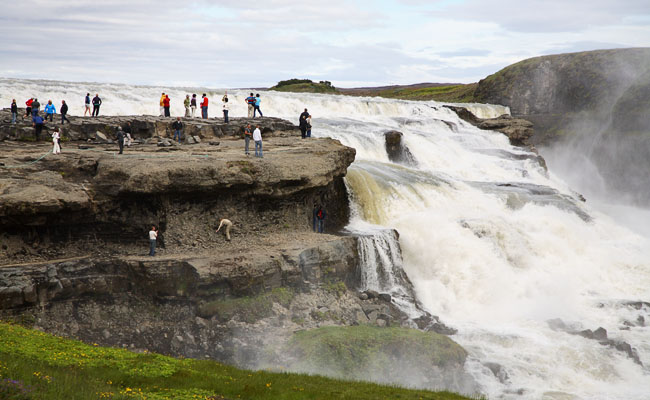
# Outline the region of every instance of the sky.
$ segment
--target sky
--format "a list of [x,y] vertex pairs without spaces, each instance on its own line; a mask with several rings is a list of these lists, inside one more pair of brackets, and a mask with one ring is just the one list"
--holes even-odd
[[644,0],[341,0],[316,1],[262,0],[257,1],[225,0],[217,1],[201,0],[3,0],[0,16],[0,77],[175,86],[204,86],[216,88],[268,87],[280,80],[295,78],[331,81],[335,86],[351,87],[430,82],[475,82],[517,61],[541,55],[610,48],[650,47],[650,0]]

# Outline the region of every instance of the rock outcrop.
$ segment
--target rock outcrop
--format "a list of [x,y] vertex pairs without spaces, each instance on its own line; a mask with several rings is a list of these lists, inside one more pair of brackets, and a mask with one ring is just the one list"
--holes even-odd
[[481,129],[488,130],[494,130],[505,134],[509,139],[511,144],[517,146],[526,146],[532,148],[531,144],[529,140],[532,136],[534,132],[532,123],[522,118],[515,118],[509,115],[505,114],[495,118],[483,119],[476,116],[470,111],[463,107],[444,105],[444,107],[448,108],[455,112],[463,120]]
[[408,147],[403,142],[403,133],[396,131],[389,131],[384,133],[385,141],[385,146],[387,154],[390,160],[397,163],[402,163],[411,166],[418,165]]

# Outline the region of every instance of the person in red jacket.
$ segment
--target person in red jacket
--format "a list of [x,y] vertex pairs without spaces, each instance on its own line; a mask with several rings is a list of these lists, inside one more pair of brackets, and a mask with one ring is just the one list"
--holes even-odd
[[205,93],[202,96],[203,99],[201,103],[202,117],[203,119],[207,119],[208,117],[208,98]]
[[167,94],[163,100],[164,110],[165,117],[170,117],[170,99],[168,95]]
[[26,117],[31,116],[33,98],[31,98],[27,100],[25,104],[26,104],[26,112],[23,118],[23,119]]

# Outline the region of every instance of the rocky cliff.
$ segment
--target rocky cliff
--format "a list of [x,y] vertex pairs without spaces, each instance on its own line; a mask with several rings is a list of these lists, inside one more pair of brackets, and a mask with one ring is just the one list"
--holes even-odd
[[[650,48],[631,48],[553,55],[528,59],[512,65],[480,81],[475,93],[476,101],[508,105],[515,117],[525,118],[534,124],[535,132],[530,139],[531,144],[539,146],[555,147],[562,158],[562,163],[569,165],[572,171],[597,166],[599,177],[590,175],[589,179],[602,179],[606,186],[603,190],[607,193],[617,192],[616,198],[629,197],[632,201],[646,206],[650,204],[650,176],[647,172],[650,166]],[[579,164],[580,159],[588,160],[588,164]]]
[[[340,233],[350,217],[344,176],[356,153],[333,139],[300,140],[295,125],[277,119],[256,119],[264,133],[264,159],[244,155],[241,131],[248,120],[236,120],[226,126],[217,120],[187,121],[184,145],[172,144],[167,120],[156,117],[105,117],[94,119],[72,118],[72,124],[65,126],[62,155],[50,155],[51,141],[31,142],[29,127],[0,125],[0,132],[8,132],[0,147],[0,317],[89,342],[188,357],[207,357],[247,367],[272,367],[293,365],[285,350],[294,332],[328,326],[406,327],[449,334],[454,332],[433,316],[419,309],[414,316],[398,308],[389,294],[367,291],[360,286],[359,238]],[[449,362],[449,368],[432,370],[425,382],[449,382],[448,389],[460,390],[467,387],[462,367],[464,355]],[[130,122],[137,141],[120,155],[113,140],[115,127]],[[312,205],[321,203],[328,212],[324,234],[312,233]],[[161,229],[157,256],[148,257],[148,230],[153,223]],[[234,221],[231,242],[215,232],[220,217]]]

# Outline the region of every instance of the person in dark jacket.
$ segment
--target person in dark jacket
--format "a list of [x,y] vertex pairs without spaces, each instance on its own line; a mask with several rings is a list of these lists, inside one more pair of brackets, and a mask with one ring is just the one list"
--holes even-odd
[[92,99],[93,108],[92,117],[99,116],[99,112],[102,101],[98,94]]
[[32,110],[32,115],[33,117],[38,115],[39,114],[40,104],[37,99],[38,98],[34,98],[34,99],[31,106]]
[[323,233],[324,229],[324,221],[326,217],[326,213],[324,209],[320,206],[319,205],[318,210],[316,215],[318,222],[318,233]]
[[178,142],[180,145],[181,141],[181,132],[183,128],[183,124],[180,117],[177,117],[177,119],[172,125],[173,130],[174,128],[174,133],[173,140],[175,140],[178,136]]
[[12,124],[16,124],[17,114],[18,110],[16,101],[17,100],[13,99],[11,105]]
[[303,113],[300,114],[299,121],[299,127],[301,131],[301,136],[303,139],[306,138],[306,133],[308,128],[308,124],[307,119],[309,115],[307,108],[305,108]]
[[67,118],[68,106],[65,101],[66,100],[62,100],[62,104],[60,109],[61,117],[61,122],[62,126],[67,120],[69,124],[70,122]]
[[37,115],[33,117],[34,137],[36,142],[40,140],[40,136],[45,122],[43,118],[41,116]]
[[116,136],[117,134],[117,139],[119,146],[119,154],[123,154],[124,142],[125,136],[121,126],[118,126]]

